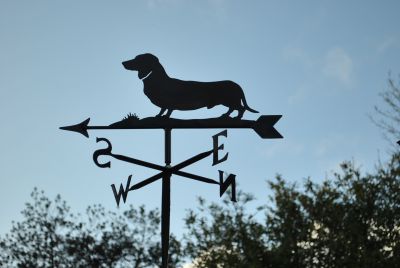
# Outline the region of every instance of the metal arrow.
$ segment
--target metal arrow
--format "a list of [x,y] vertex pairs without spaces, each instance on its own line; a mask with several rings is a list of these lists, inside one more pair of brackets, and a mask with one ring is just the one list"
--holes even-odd
[[[79,133],[89,138],[88,130],[105,130],[128,129],[163,129],[165,133],[165,167],[141,160],[121,155],[107,154],[119,160],[158,170],[161,172],[149,178],[130,187],[123,193],[122,197],[125,203],[127,193],[131,190],[136,190],[162,178],[162,198],[161,221],[162,267],[166,268],[168,264],[169,232],[170,226],[170,179],[173,174],[200,181],[219,185],[218,181],[179,170],[205,158],[214,152],[213,150],[207,151],[197,155],[176,165],[171,168],[171,129],[211,129],[222,128],[253,129],[262,139],[267,139],[284,138],[274,127],[275,123],[283,116],[279,115],[262,115],[256,120],[244,120],[227,117],[200,119],[190,119],[190,120],[159,117],[151,117],[142,119],[134,118],[126,118],[120,121],[107,126],[89,126],[90,118],[89,118],[78,124],[62,127],[60,129]],[[115,196],[117,195],[116,190],[114,185],[113,191]],[[127,187],[130,185],[131,175],[127,183]]]
[[152,117],[134,120],[126,119],[112,124],[108,126],[89,126],[90,118],[89,118],[78,124],[62,127],[60,129],[79,133],[89,138],[88,130],[104,130],[127,129],[204,129],[227,128],[244,128],[253,129],[262,139],[267,139],[284,138],[274,127],[276,123],[283,115],[262,115],[256,120],[242,120],[231,118],[219,117],[221,118],[195,119],[189,119],[191,120],[156,117]]

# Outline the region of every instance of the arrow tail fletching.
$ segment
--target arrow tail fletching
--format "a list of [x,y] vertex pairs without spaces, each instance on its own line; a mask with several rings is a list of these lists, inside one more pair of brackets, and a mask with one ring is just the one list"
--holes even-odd
[[269,138],[267,139],[283,138],[283,137],[274,127],[275,123],[283,116],[281,115],[264,115],[259,117],[259,118],[255,123],[254,127],[253,128],[258,135],[262,138],[265,139]]

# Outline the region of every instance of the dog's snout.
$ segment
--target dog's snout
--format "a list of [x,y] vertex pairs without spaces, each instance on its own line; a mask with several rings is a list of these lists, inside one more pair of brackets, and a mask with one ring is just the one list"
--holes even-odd
[[125,69],[130,70],[137,70],[137,67],[134,61],[135,60],[130,60],[122,62],[122,66],[123,65]]

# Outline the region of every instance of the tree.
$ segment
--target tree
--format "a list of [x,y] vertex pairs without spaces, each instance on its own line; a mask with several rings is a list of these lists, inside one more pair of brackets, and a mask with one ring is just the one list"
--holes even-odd
[[400,80],[396,83],[389,75],[388,82],[388,89],[384,90],[380,95],[385,105],[385,109],[375,105],[375,109],[377,116],[371,118],[374,123],[383,130],[385,137],[393,143],[393,140],[400,140]]
[[249,214],[246,210],[246,205],[254,199],[251,195],[239,192],[237,196],[237,203],[234,203],[227,199],[223,199],[223,205],[213,203],[209,204],[203,199],[199,197],[199,205],[198,212],[190,210],[185,220],[187,229],[185,237],[186,243],[186,254],[193,259],[193,263],[194,267],[204,268],[247,267],[263,267],[264,259],[267,254],[265,245],[266,243],[266,237],[263,226],[255,219],[257,213]]
[[22,212],[25,220],[17,223],[13,222],[13,226],[10,233],[5,236],[0,242],[1,250],[1,256],[0,261],[2,266],[15,267],[70,267],[62,256],[65,249],[62,242],[63,238],[61,234],[73,227],[74,223],[70,214],[70,208],[61,199],[58,195],[53,204],[49,199],[35,189],[31,195],[34,201],[33,203],[27,203],[25,208]]
[[[341,170],[319,184],[308,179],[301,185],[287,182],[280,176],[268,183],[272,191],[268,198],[268,204],[250,212],[248,206],[254,199],[250,194],[238,193],[236,204],[227,199],[217,204],[209,203],[200,198],[198,208],[189,211],[185,219],[186,229],[182,243],[172,236],[170,251],[170,267],[178,267],[184,257],[191,258],[194,268],[208,268],[323,267],[396,267],[400,261],[400,153],[395,153],[387,164],[379,164],[373,174],[362,174],[351,161],[341,164]],[[0,239],[0,267],[62,267],[160,267],[159,210],[146,211],[144,207],[130,207],[121,213],[109,212],[99,205],[89,207],[83,216],[73,214],[65,202],[58,196],[52,201],[36,189],[32,193],[33,202],[28,203],[22,213],[25,219],[14,224],[10,232]]]
[[[14,223],[10,233],[0,240],[0,267],[7,267],[41,268],[54,267],[134,267],[138,268],[151,267],[161,264],[159,236],[159,210],[152,210],[147,213],[143,206],[137,209],[131,206],[121,214],[107,211],[100,205],[90,206],[86,211],[85,217],[73,214],[65,202],[58,195],[53,202],[42,193],[35,189],[31,195],[34,202],[26,204],[26,208],[22,212],[24,217],[23,221]],[[181,260],[180,244],[172,235],[170,253],[170,267],[177,267]]]
[[215,204],[207,205],[201,199],[198,211],[190,211],[186,218],[187,229],[186,242],[189,256],[193,258],[193,267],[337,267],[396,267],[400,261],[400,154],[395,154],[386,165],[381,164],[374,173],[364,175],[350,162],[346,162],[341,165],[342,170],[320,184],[313,183],[310,179],[305,180],[302,189],[296,184],[288,183],[280,176],[268,183],[273,192],[269,197],[269,206],[262,208],[266,216],[263,222],[256,221],[254,215],[246,212],[245,206],[250,199],[242,197],[236,204],[221,206]]
[[336,173],[331,181],[326,179],[321,186],[307,180],[304,186],[304,192],[299,191],[292,185],[290,186],[281,179],[274,183],[270,183],[275,193],[274,199],[276,207],[270,209],[270,213],[267,217],[267,231],[270,239],[275,243],[272,250],[276,251],[275,257],[285,261],[281,267],[393,267],[400,262],[400,155],[395,155],[386,167],[380,166],[376,173],[362,176],[352,163],[342,163],[342,174]]

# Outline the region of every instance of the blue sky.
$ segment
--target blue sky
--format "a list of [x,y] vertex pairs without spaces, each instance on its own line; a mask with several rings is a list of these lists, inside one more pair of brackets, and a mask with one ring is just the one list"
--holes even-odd
[[[211,81],[229,79],[242,85],[249,105],[264,114],[282,114],[284,118],[275,126],[286,137],[282,140],[262,140],[252,131],[230,130],[224,143],[229,155],[229,160],[213,168],[211,157],[185,170],[218,179],[218,168],[237,175],[238,189],[253,193],[260,203],[266,202],[269,191],[266,182],[278,173],[292,182],[300,182],[309,175],[314,181],[320,181],[337,169],[340,162],[353,159],[364,171],[372,170],[378,158],[385,159],[388,147],[379,130],[369,121],[368,114],[373,114],[373,106],[381,103],[378,94],[387,87],[388,72],[400,73],[399,1],[237,1],[219,0],[197,1],[171,0],[97,1],[0,1],[0,100],[1,140],[0,235],[8,231],[12,220],[18,220],[31,191],[36,186],[52,197],[59,193],[78,212],[91,204],[100,203],[110,209],[117,210],[110,184],[125,182],[131,173],[134,182],[152,175],[153,171],[114,161],[111,169],[99,169],[92,161],[93,151],[103,146],[95,143],[96,137],[105,137],[111,141],[115,152],[163,164],[163,134],[161,130],[123,131],[93,131],[89,140],[75,133],[60,131],[58,127],[81,122],[90,116],[92,125],[110,124],[121,119],[130,112],[145,117],[155,115],[160,110],[143,95],[142,84],[135,74],[124,69],[120,63],[146,51],[157,55],[170,76],[188,80]],[[180,234],[185,210],[196,207],[196,197],[201,196],[210,201],[219,201],[219,187],[173,177],[172,186],[171,231]],[[177,130],[172,133],[173,152],[172,161],[176,163],[205,150],[211,149],[213,135],[221,130]],[[160,206],[161,184],[157,182],[130,194],[127,202],[152,208]],[[172,113],[175,118],[200,118],[219,115],[226,109],[218,107],[210,110]],[[245,112],[245,118],[256,119],[258,115]]]

